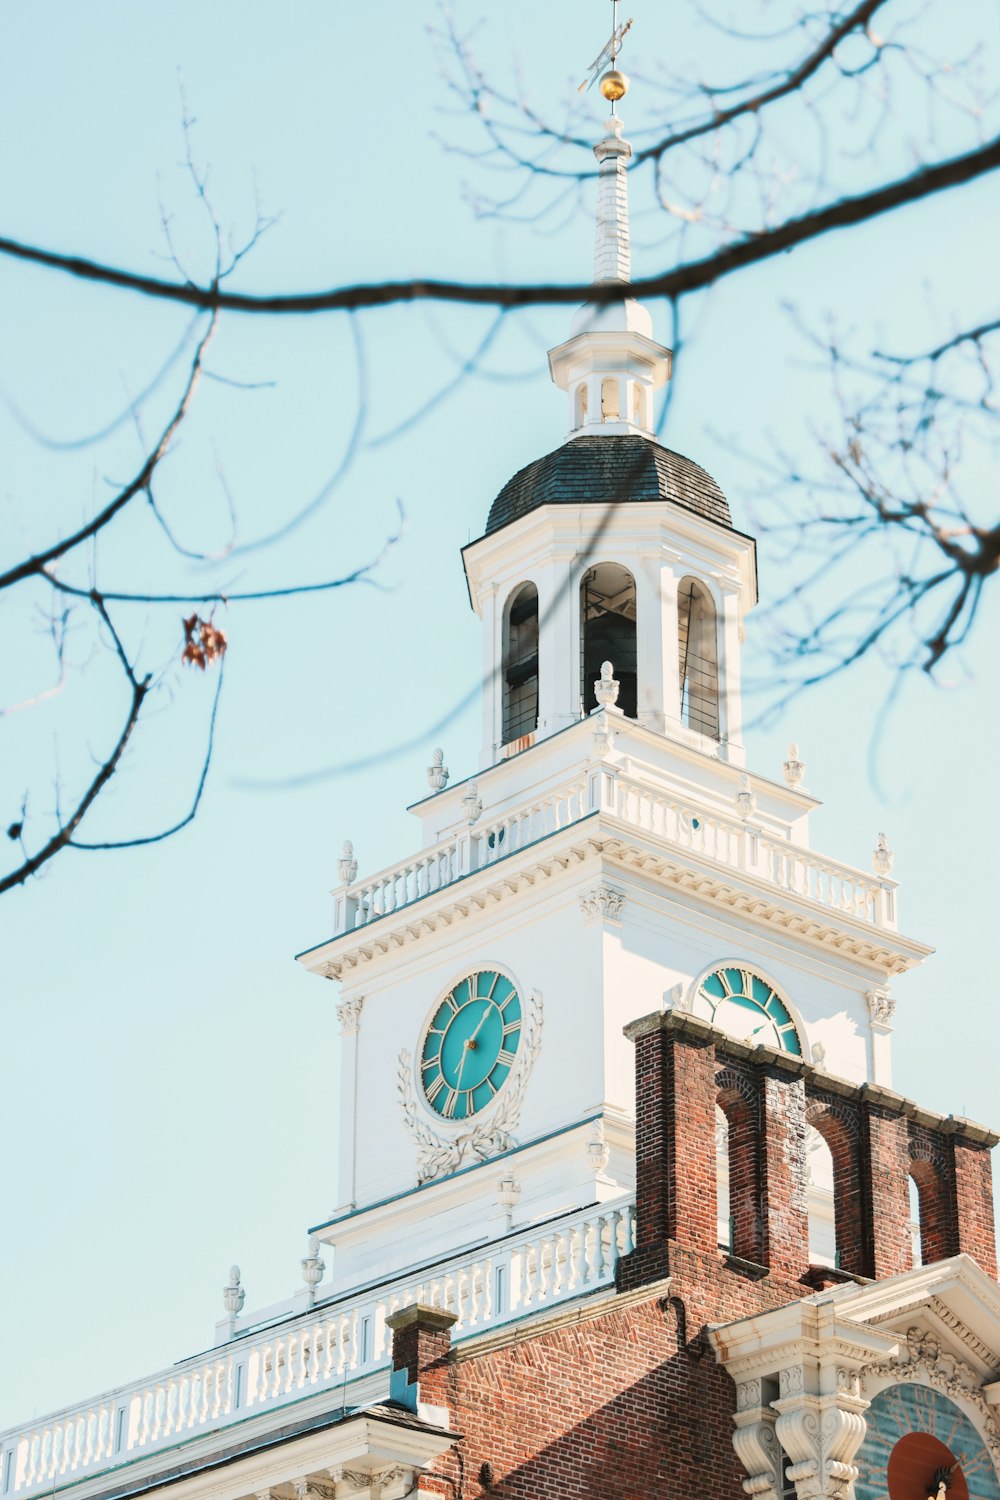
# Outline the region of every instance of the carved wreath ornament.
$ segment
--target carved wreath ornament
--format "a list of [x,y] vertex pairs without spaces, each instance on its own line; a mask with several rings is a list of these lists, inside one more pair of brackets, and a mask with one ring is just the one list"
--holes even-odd
[[407,1049],[401,1050],[397,1072],[397,1087],[406,1128],[417,1146],[418,1184],[422,1184],[507,1151],[516,1144],[513,1133],[518,1123],[529,1076],[540,1049],[543,1018],[542,998],[538,991],[532,991],[527,998],[526,1010],[517,1058],[495,1103],[473,1122],[456,1121],[453,1127],[437,1130],[429,1123],[419,1109],[413,1082],[413,1058]]

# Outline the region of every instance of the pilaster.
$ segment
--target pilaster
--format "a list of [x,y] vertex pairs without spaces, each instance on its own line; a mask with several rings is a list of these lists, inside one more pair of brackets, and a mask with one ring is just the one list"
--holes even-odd
[[358,1061],[359,1037],[364,1000],[362,995],[345,996],[337,1007],[342,1049],[340,1112],[339,1173],[338,1187],[341,1198],[353,1207],[356,1200],[356,1151],[357,1129]]

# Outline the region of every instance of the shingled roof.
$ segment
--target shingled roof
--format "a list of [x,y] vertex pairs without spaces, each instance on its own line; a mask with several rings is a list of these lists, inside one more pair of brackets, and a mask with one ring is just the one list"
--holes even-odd
[[625,501],[670,500],[722,526],[733,527],[727,500],[715,480],[696,463],[638,434],[577,437],[519,471],[500,491],[490,510],[485,532],[490,533],[546,504],[612,504]]

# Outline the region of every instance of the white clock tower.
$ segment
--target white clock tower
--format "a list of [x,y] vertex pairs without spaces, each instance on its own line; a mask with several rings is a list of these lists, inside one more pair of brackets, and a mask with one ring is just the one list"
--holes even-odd
[[[336,1250],[334,1280],[342,1291],[402,1274],[589,1206],[619,1200],[634,1187],[635,1053],[622,1028],[659,1007],[690,1011],[743,1041],[802,1056],[849,1083],[890,1084],[888,983],[929,951],[899,935],[890,852],[880,843],[869,874],[810,851],[808,824],[813,807],[794,748],[779,781],[744,769],[739,652],[757,592],[754,540],[735,528],[725,495],[702,467],[658,444],[652,430],[653,393],[670,378],[671,352],[653,340],[650,313],[628,297],[577,311],[569,339],[549,353],[552,380],[569,395],[570,429],[561,445],[514,476],[491,505],[484,533],[462,553],[471,599],[484,631],[483,747],[476,776],[450,785],[438,752],[428,774],[432,793],[410,810],[421,820],[421,850],[376,875],[360,877],[349,846],[344,851],[331,936],[299,957],[306,968],[341,984],[340,1209],[314,1233]],[[630,276],[626,172],[631,149],[615,116],[595,152],[601,165],[594,281],[627,282]]]

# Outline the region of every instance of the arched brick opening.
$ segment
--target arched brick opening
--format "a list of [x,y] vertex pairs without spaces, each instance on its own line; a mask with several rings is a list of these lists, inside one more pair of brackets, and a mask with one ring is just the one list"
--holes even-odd
[[837,1264],[841,1270],[860,1275],[869,1275],[866,1263],[859,1132],[856,1120],[836,1105],[817,1101],[807,1106],[807,1121],[825,1141],[833,1160],[833,1190]]
[[916,1186],[919,1205],[919,1237],[921,1262],[924,1266],[945,1258],[954,1253],[951,1218],[947,1196],[945,1162],[933,1148],[921,1142],[911,1142],[909,1148],[911,1177]]
[[734,1070],[724,1069],[717,1076],[718,1091],[715,1102],[725,1118],[728,1129],[729,1239],[728,1250],[739,1258],[756,1263],[761,1261],[760,1202],[758,1159],[758,1113],[751,1085]]

